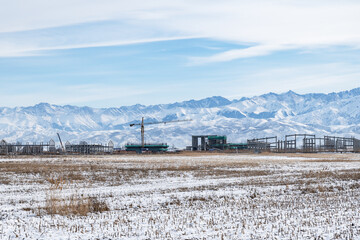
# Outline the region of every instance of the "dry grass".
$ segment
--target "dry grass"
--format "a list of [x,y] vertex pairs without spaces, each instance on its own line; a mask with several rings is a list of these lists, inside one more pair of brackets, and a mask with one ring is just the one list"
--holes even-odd
[[341,186],[332,186],[324,185],[318,184],[320,185],[308,185],[301,187],[299,187],[299,191],[300,190],[302,194],[311,193],[318,193],[333,192],[337,192],[346,190]]
[[[188,153],[195,158],[184,157],[175,155],[173,161],[172,156],[163,155],[158,158],[152,155],[139,157],[130,157],[126,156],[125,159],[106,156],[86,156],[51,158],[41,158],[37,160],[31,161],[27,159],[21,160],[0,162],[0,170],[3,174],[0,178],[0,184],[16,184],[24,181],[45,184],[49,182],[52,176],[60,178],[69,183],[77,183],[81,186],[91,185],[105,185],[114,186],[141,180],[145,182],[150,179],[154,179],[168,177],[182,177],[190,175],[196,178],[221,178],[254,177],[266,177],[276,174],[280,174],[279,170],[270,170],[266,169],[267,166],[271,167],[275,164],[285,165],[295,161],[287,160],[262,160],[244,159],[240,161],[235,159],[226,159],[224,154],[209,154],[209,159],[205,153]],[[360,171],[335,171],[320,170],[308,171],[304,170],[299,173],[301,178],[298,182],[315,182],[329,178],[333,179],[350,180],[356,180],[360,179]],[[355,161],[343,158],[348,155],[310,154],[289,154],[289,156],[300,157],[320,157],[314,161],[305,159],[302,162],[317,163],[326,163],[323,158],[327,156],[332,158],[331,162],[338,162]],[[295,176],[292,178],[279,178],[274,181],[281,185],[288,185],[295,184],[299,177]],[[259,185],[260,184],[267,185],[270,183],[255,180],[249,184]],[[285,156],[281,154],[263,153],[259,156]]]
[[[0,171],[7,174],[0,177],[0,183],[9,184],[12,180],[15,185],[17,181],[24,181],[40,183],[47,183],[52,176],[60,177],[68,182],[80,182],[78,183],[90,182],[94,184],[100,184],[119,185],[139,179],[156,178],[160,175],[165,175],[171,177],[180,177],[188,173],[200,178],[203,177],[225,177],[248,176],[260,176],[269,174],[269,171],[257,170],[250,169],[260,166],[258,162],[249,161],[235,162],[227,162],[225,170],[223,161],[211,161],[199,159],[193,162],[168,160],[166,161],[128,161],[129,166],[125,168],[121,161],[114,161],[110,162],[106,160],[102,161],[104,157],[94,158],[89,159],[81,156],[74,161],[66,158],[62,159],[53,159],[50,161],[36,160],[32,161],[26,160],[0,162]],[[17,177],[22,175],[21,179]]]
[[[16,238],[29,239],[24,233],[29,229],[36,233],[36,238],[46,238],[48,230],[62,231],[73,238],[85,239],[95,235],[105,239],[190,239],[199,236],[209,239],[247,239],[291,239],[295,236],[306,239],[319,239],[319,228],[324,234],[328,229],[338,231],[323,238],[328,239],[356,239],[360,234],[360,228],[349,228],[350,224],[359,223],[360,215],[355,206],[359,205],[360,171],[356,158],[360,155],[351,155],[347,160],[345,155],[315,154],[292,154],[296,159],[283,158],[283,154],[264,153],[255,155],[197,154],[186,156],[165,154],[159,155],[100,156],[14,159],[14,161],[0,162],[0,183],[10,181],[11,185],[5,188],[8,196],[27,191],[30,195],[12,199],[0,198],[9,208],[35,211],[39,215],[24,223],[17,219],[14,225],[7,216],[3,216],[5,228],[11,228]],[[0,237],[11,238],[0,230]],[[42,196],[37,196],[37,191],[41,192]],[[44,214],[52,216],[43,218]]]
[[349,180],[360,180],[360,169],[350,169],[350,170],[330,171],[329,170],[325,171],[313,171],[303,172],[302,174],[302,178],[308,178],[323,179],[327,178],[330,179]]
[[[91,213],[95,213],[100,212],[109,211],[109,207],[105,201],[96,196],[85,196],[77,194],[73,194],[68,197],[63,195],[63,189],[67,187],[66,181],[62,178],[49,178],[48,180],[50,184],[49,190],[47,192],[45,207],[43,208],[46,212],[46,213],[51,215],[58,214],[63,216],[74,215],[78,215],[85,216]],[[41,207],[38,211],[38,216],[43,214]]]
[[[51,215],[58,214],[63,216],[76,215],[86,216],[90,213],[101,213],[105,211],[109,211],[109,207],[105,201],[101,200],[97,197],[85,197],[81,196],[73,195],[68,199],[57,198],[51,195],[46,198],[46,205],[44,209],[46,213]],[[38,214],[42,215],[41,208]]]

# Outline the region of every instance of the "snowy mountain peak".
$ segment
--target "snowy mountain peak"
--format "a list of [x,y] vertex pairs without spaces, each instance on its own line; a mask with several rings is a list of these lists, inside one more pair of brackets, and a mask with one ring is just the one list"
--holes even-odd
[[102,108],[78,107],[69,105],[61,106],[45,103],[40,103],[30,107],[0,108],[0,139],[4,139],[9,142],[19,141],[24,142],[45,142],[51,139],[57,140],[56,133],[60,133],[64,141],[77,142],[83,140],[94,143],[105,143],[112,139],[116,146],[121,146],[127,142],[140,142],[140,129],[136,127],[130,127],[129,123],[138,123],[142,117],[151,122],[162,121],[172,121],[182,119],[193,119],[193,122],[186,122],[151,125],[146,126],[145,137],[148,142],[163,142],[180,147],[190,144],[190,136],[196,134],[210,134],[227,135],[230,142],[242,142],[249,138],[269,136],[280,136],[293,133],[312,133],[320,135],[335,135],[360,136],[360,88],[350,90],[337,93],[322,94],[312,93],[302,95],[291,91],[279,94],[269,93],[249,98],[243,98],[231,101],[221,96],[216,96],[198,100],[192,100],[168,104],[163,104],[147,106],[139,104],[115,108]]

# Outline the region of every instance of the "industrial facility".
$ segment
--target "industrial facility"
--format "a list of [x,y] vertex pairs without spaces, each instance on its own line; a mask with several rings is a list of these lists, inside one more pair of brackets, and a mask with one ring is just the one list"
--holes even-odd
[[187,148],[192,151],[231,150],[245,150],[253,152],[261,152],[265,151],[279,153],[294,153],[298,152],[305,153],[330,152],[360,152],[360,140],[353,137],[349,138],[332,136],[326,136],[319,138],[312,134],[294,134],[285,136],[284,140],[278,140],[278,136],[250,139],[248,139],[246,143],[227,143],[227,136],[209,135],[192,135],[192,146]]
[[[211,135],[193,135],[192,138],[192,145],[190,149],[193,151],[201,151],[222,150],[229,150],[227,149],[236,150],[242,150],[247,149],[247,144],[245,143],[227,143],[227,137],[225,136]],[[199,145],[199,141],[200,139],[200,143]]]
[[144,145],[131,143],[128,143],[125,145],[126,151],[133,151],[137,153],[148,152],[156,153],[157,152],[165,152],[167,151],[169,146],[168,147],[167,143],[145,143]]
[[114,145],[111,139],[107,145],[97,144],[90,144],[84,141],[82,141],[78,144],[71,144],[70,142],[66,142],[65,145],[65,152],[71,154],[109,154],[113,153],[114,149]]
[[284,153],[290,153],[301,152],[305,153],[328,152],[360,152],[360,140],[353,137],[348,138],[344,137],[330,136],[324,136],[319,138],[314,135],[310,134],[294,134],[290,135],[286,135],[284,140],[280,140],[276,137],[272,137],[253,139],[247,141],[248,148],[257,151],[263,151],[265,150],[273,152]]
[[8,143],[4,140],[3,139],[0,143],[0,154],[4,155],[27,154],[32,155],[36,155],[46,153],[56,153],[55,143],[54,140],[51,140],[47,143],[34,143],[30,144],[30,143],[23,144],[19,142],[15,143]]
[[[192,135],[192,145],[185,148],[190,151],[198,151],[249,152],[254,152],[295,153],[299,152],[304,153],[331,152],[360,152],[360,140],[353,137],[345,137],[329,136],[317,137],[313,134],[293,134],[287,135],[281,140],[277,136],[249,139],[244,143],[228,143],[226,135]],[[17,155],[26,154],[30,155],[53,154],[107,154],[132,152],[137,153],[160,153],[167,152],[169,147],[168,143],[146,143],[144,136],[144,125],[175,123],[193,120],[181,120],[158,122],[145,122],[143,117],[141,122],[130,124],[130,126],[141,126],[141,143],[126,143],[124,152],[119,148],[115,150],[114,144],[111,140],[106,144],[93,144],[85,141],[81,141],[77,144],[71,143],[67,141],[64,146],[59,133],[57,135],[60,143],[60,147],[56,149],[55,141],[51,139],[48,143],[31,143],[22,144],[21,142],[13,143],[9,143],[4,140],[0,141],[0,155]]]
[[113,153],[114,149],[114,145],[112,141],[105,145],[99,144],[88,144],[87,142],[83,141],[78,144],[72,144],[67,142],[64,147],[61,142],[61,148],[57,149],[55,145],[55,141],[51,139],[48,143],[31,143],[33,144],[28,143],[24,144],[20,143],[9,143],[4,140],[0,141],[0,155],[31,155],[54,154],[109,154]]
[[140,123],[136,123],[130,124],[130,127],[137,126],[141,126],[141,142],[140,144],[136,143],[128,143],[125,145],[126,151],[132,151],[137,153],[150,152],[154,153],[157,152],[166,152],[169,146],[165,143],[145,143],[145,136],[144,138],[145,132],[145,125],[163,124],[172,123],[184,122],[188,121],[192,121],[191,119],[179,120],[169,121],[155,122],[151,122],[145,123],[144,121],[144,117],[142,117],[142,119]]

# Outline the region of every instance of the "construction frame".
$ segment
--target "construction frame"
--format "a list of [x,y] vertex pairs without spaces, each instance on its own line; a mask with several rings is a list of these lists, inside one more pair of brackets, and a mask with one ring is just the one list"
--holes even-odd
[[111,139],[107,145],[99,144],[90,144],[84,141],[82,141],[78,144],[73,144],[69,142],[65,142],[65,152],[68,154],[83,154],[87,155],[102,154],[112,154],[114,150],[114,145]]
[[280,140],[276,137],[270,137],[251,139],[247,141],[248,145],[248,149],[255,151],[255,152],[268,151],[280,153],[295,153],[299,152],[304,153],[331,152],[360,152],[360,140],[354,137],[323,136],[322,138],[318,138],[313,134],[292,134],[290,135],[285,135],[284,140]]
[[49,153],[47,154],[52,154],[56,153],[55,141],[51,139],[48,143],[34,143],[30,144],[30,143],[23,144],[19,142],[15,143],[8,143],[4,140],[0,140],[0,154],[3,155],[39,155]]

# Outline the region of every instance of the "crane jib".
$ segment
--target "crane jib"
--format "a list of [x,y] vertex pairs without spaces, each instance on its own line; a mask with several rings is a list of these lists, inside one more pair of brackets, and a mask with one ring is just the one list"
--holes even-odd
[[175,122],[179,122],[192,121],[192,119],[188,119],[183,120],[178,120],[172,121],[158,122],[142,123],[136,123],[130,124],[130,127],[135,126],[141,126],[142,124],[145,125],[158,124],[162,124],[163,122],[163,124]]

